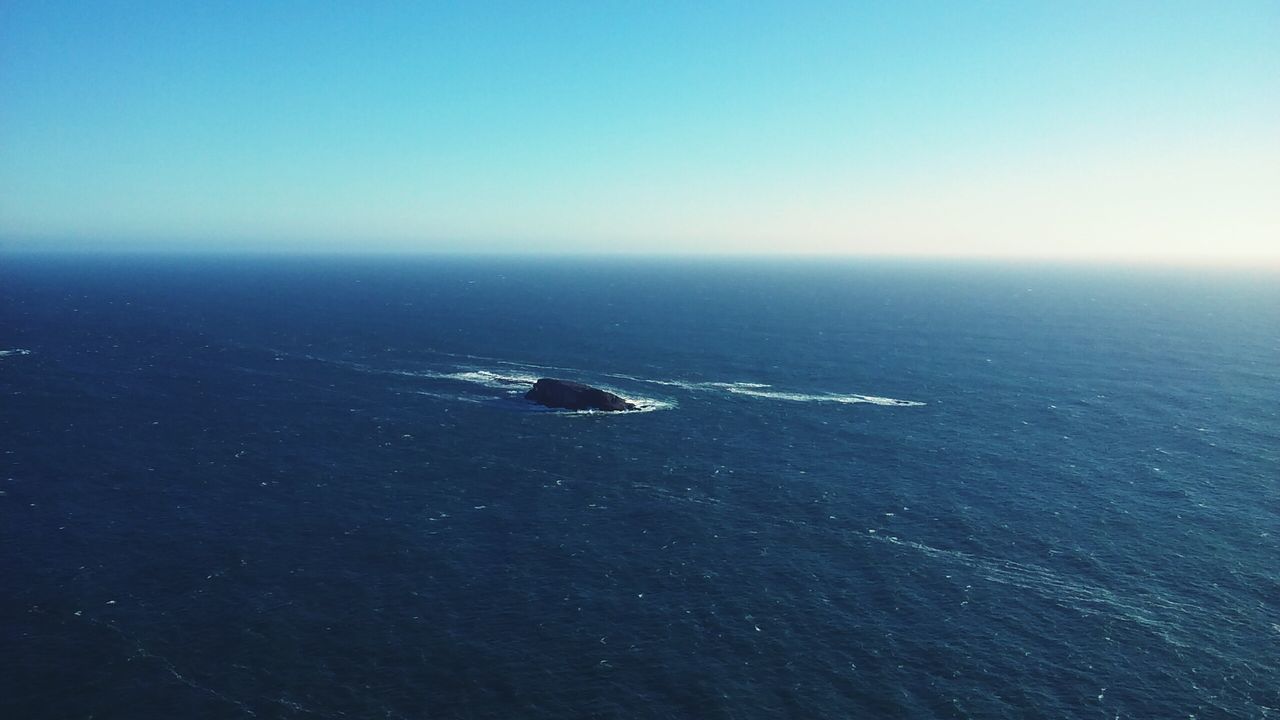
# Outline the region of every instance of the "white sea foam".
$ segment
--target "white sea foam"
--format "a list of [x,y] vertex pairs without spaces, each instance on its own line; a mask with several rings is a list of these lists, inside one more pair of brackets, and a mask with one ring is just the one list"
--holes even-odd
[[473,403],[480,403],[484,401],[475,397],[456,393],[443,393],[419,390],[413,392],[415,394],[438,399],[451,401]]
[[[428,379],[465,383],[502,391],[511,396],[523,395],[542,375],[508,369],[497,370],[474,367],[459,367],[447,372],[431,371],[397,371],[396,374]],[[606,385],[597,385],[603,389],[615,394],[634,406],[634,410],[605,412],[592,410],[559,412],[564,415],[630,414],[670,409],[676,407],[675,401],[632,394],[624,390]],[[442,394],[419,391],[422,394],[443,398]],[[532,367],[503,362],[509,367]]]
[[586,416],[603,415],[615,415],[641,413],[672,409],[679,405],[673,401],[624,394],[608,388],[603,388],[620,397],[633,406],[633,410],[621,411],[605,411],[591,410],[569,411],[556,411],[562,414]]
[[[898,407],[916,407],[926,405],[921,402],[872,395],[849,393],[802,393],[777,390],[767,383],[740,381],[717,381],[699,382],[676,379],[653,379],[617,373],[610,373],[603,376],[628,381],[683,389],[698,392],[720,392],[763,399],[805,402],[851,404],[869,404]],[[491,388],[519,392],[539,378],[538,374],[506,370],[499,371],[477,368],[466,368],[453,372],[420,372],[408,373],[416,376],[475,383]],[[626,392],[612,387],[603,387],[636,405],[643,411],[666,409],[677,406],[674,402],[638,396],[628,396]],[[571,373],[583,372],[569,368],[520,364],[501,360],[500,364],[513,368],[536,368],[562,370]]]
[[764,399],[783,400],[797,402],[820,402],[848,404],[871,404],[884,406],[913,407],[925,406],[922,402],[862,394],[829,392],[821,393],[802,393],[773,389],[772,385],[765,383],[738,381],[715,381],[699,382],[674,379],[651,379],[618,374],[613,374],[612,377],[665,386],[676,387],[690,391],[723,392]]
[[[378,372],[410,377],[466,383],[503,391],[510,395],[522,394],[549,369],[563,375],[581,376],[593,374],[574,368],[518,362],[477,356],[439,353],[445,356],[490,362],[500,367],[486,367],[460,363],[446,370],[388,370],[375,368],[364,364],[339,361],[334,362],[368,372]],[[924,407],[924,402],[857,393],[821,392],[796,392],[774,388],[771,384],[748,381],[702,381],[650,378],[618,373],[597,373],[595,377],[605,377],[635,383],[679,388],[686,391],[721,393],[767,400],[777,400],[793,402],[846,404],[868,404],[892,407]],[[614,387],[592,383],[618,395],[637,407],[634,412],[646,412],[676,407],[674,400],[635,395]]]
[[451,381],[479,385],[493,389],[506,390],[513,393],[519,391],[536,381],[537,376],[506,373],[496,373],[491,371],[478,369],[456,369],[452,371],[414,370],[382,370],[365,366],[351,365],[363,371],[389,374],[422,379]]
[[437,378],[479,384],[493,389],[516,390],[511,386],[520,386],[520,390],[538,380],[538,375],[518,373],[499,373],[482,369],[463,369],[457,372],[435,374]]
[[1104,615],[1132,622],[1147,628],[1171,644],[1185,648],[1187,640],[1173,636],[1187,631],[1189,621],[1200,625],[1207,612],[1204,608],[1155,594],[1126,597],[1107,588],[1088,584],[1034,564],[984,557],[954,550],[946,550],[884,534],[877,534],[872,529],[866,536],[874,540],[913,549],[933,559],[966,567],[990,581],[1029,590],[1083,614]]
[[825,393],[820,394],[787,392],[761,389],[771,386],[753,386],[731,385],[724,388],[730,393],[755,397],[800,402],[825,402],[849,404],[859,404],[863,403],[887,406],[913,407],[925,405],[924,403],[870,395]]
[[32,351],[24,349],[17,348],[15,349],[0,350],[0,357],[30,355]]

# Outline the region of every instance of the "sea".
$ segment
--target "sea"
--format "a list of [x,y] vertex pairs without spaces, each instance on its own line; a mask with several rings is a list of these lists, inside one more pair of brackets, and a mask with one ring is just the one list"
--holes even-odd
[[[0,256],[0,718],[379,718],[1280,718],[1280,273],[1274,271],[927,261],[477,257]],[[629,398],[639,409],[620,413],[551,411],[522,396],[541,376],[585,382]]]

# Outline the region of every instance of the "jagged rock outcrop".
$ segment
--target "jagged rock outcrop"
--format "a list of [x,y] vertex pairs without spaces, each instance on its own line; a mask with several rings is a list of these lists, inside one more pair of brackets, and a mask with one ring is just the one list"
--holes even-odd
[[536,381],[533,387],[525,396],[528,400],[553,408],[576,410],[622,411],[637,409],[634,405],[612,393],[576,382],[547,378],[541,378]]

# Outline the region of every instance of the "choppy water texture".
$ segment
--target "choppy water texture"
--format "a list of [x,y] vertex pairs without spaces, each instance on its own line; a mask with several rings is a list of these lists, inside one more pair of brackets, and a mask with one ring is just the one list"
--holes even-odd
[[[871,264],[601,262],[5,259],[0,266],[0,716],[17,718],[942,717],[1216,718],[1280,716],[1280,284],[1276,276]],[[598,383],[639,403],[642,412],[573,414],[533,408],[519,397],[539,375]]]

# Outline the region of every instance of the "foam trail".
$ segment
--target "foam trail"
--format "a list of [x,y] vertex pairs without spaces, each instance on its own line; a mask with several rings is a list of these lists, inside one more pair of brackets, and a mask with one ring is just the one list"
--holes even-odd
[[554,410],[557,414],[576,415],[619,415],[650,412],[677,408],[677,402],[624,394],[613,389],[607,388],[601,388],[611,392],[634,406],[634,410],[620,411],[603,411],[591,410],[569,411]]
[[495,389],[511,390],[513,385],[526,386],[531,384],[537,380],[539,376],[528,374],[498,373],[482,369],[464,369],[458,372],[435,374],[440,379],[453,380],[478,384]]
[[[487,361],[503,367],[489,368],[463,364],[455,365],[447,371],[435,370],[385,370],[358,363],[331,361],[363,371],[474,384],[491,389],[502,390],[511,395],[522,394],[534,382],[545,375],[537,370],[551,370],[569,375],[590,376],[594,374],[579,369],[439,352],[443,356]],[[714,392],[761,399],[801,402],[844,404],[868,404],[893,407],[924,407],[923,402],[863,394],[830,392],[804,393],[774,389],[770,384],[744,381],[696,381],[648,378],[618,373],[594,373],[598,376],[667,387],[674,387],[693,392]],[[604,387],[638,407],[640,412],[676,407],[675,402],[640,396],[632,396],[615,388]]]
[[800,393],[772,390],[771,384],[752,382],[698,382],[669,379],[651,379],[619,374],[611,374],[608,376],[639,382],[679,388],[692,391],[717,391],[765,399],[783,400],[801,402],[824,402],[848,404],[872,404],[884,406],[911,407],[925,406],[923,402],[860,394],[820,393]]
[[[420,371],[403,370],[381,371],[403,376],[478,385],[490,389],[500,390],[511,396],[522,396],[541,375],[504,369],[500,371],[474,367],[457,367],[448,372],[424,370]],[[633,405],[635,409],[630,411],[602,413],[595,411],[554,411],[562,415],[612,415],[642,413],[675,408],[677,403],[667,400],[635,395],[614,387],[602,386],[602,388],[617,395]],[[420,394],[436,397],[444,397],[440,394],[419,391]],[[514,363],[502,363],[512,367],[522,367]],[[367,371],[379,372],[369,368],[361,368]]]
[[1171,636],[1174,631],[1188,631],[1187,624],[1161,615],[1168,613],[1179,616],[1198,626],[1209,611],[1198,606],[1158,596],[1135,598],[1124,597],[1106,588],[1082,583],[1035,564],[983,557],[953,550],[945,550],[891,536],[872,533],[866,537],[882,542],[913,549],[933,559],[962,566],[973,570],[989,581],[1030,590],[1064,606],[1085,614],[1104,615],[1142,625],[1173,645],[1185,648],[1190,642]]
[[921,402],[858,394],[843,394],[827,393],[823,394],[797,393],[765,390],[739,384],[725,387],[728,392],[735,394],[762,398],[803,402],[825,402],[849,404],[857,404],[862,403],[886,406],[913,407],[924,406]]
[[18,348],[14,349],[0,350],[0,357],[17,356],[30,355],[32,351]]
[[495,389],[500,389],[515,392],[515,386],[524,386],[532,384],[539,377],[534,375],[514,374],[509,373],[503,374],[481,369],[459,369],[449,372],[426,370],[386,370],[360,365],[351,365],[365,372],[378,373],[425,379],[450,381],[473,384]]
[[444,400],[479,404],[484,401],[477,398],[459,394],[441,393],[420,390],[414,392],[414,394]]

